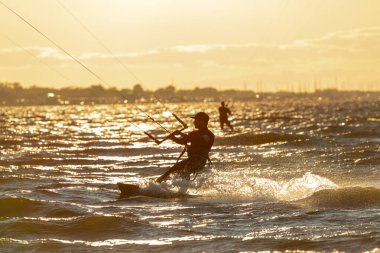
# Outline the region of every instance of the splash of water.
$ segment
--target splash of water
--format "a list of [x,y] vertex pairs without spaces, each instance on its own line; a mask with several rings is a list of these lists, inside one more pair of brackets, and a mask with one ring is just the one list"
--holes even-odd
[[335,183],[328,179],[308,172],[301,177],[291,179],[287,181],[276,181],[272,179],[251,176],[247,173],[241,172],[223,172],[211,173],[199,190],[204,195],[214,195],[221,196],[260,199],[287,201],[291,201],[301,199],[310,196],[315,192],[319,190],[338,187]]

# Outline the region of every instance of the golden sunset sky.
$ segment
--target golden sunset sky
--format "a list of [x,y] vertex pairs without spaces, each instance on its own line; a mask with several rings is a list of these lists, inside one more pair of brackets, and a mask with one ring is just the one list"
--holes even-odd
[[[373,89],[380,90],[380,0],[152,0],[0,0],[27,20],[52,40],[66,50],[109,84],[121,88],[129,88],[140,81],[146,89],[154,89],[173,83],[179,88],[203,87],[274,90],[297,89],[298,85],[304,88]],[[57,87],[70,86],[87,86],[100,81],[21,20],[0,3],[0,81],[16,81],[25,86],[34,85]]]

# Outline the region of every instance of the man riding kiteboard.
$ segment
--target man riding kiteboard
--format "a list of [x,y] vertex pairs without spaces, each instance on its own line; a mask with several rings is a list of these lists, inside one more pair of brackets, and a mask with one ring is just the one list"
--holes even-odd
[[190,174],[195,174],[200,172],[204,167],[206,163],[210,160],[208,155],[214,142],[214,134],[207,128],[209,117],[205,112],[199,112],[193,117],[194,121],[194,125],[197,130],[193,131],[188,134],[185,134],[179,131],[176,131],[171,134],[169,138],[170,139],[177,143],[185,146],[184,152],[187,151],[188,158],[178,162],[156,180],[156,182],[160,183],[169,179],[170,175],[174,174],[178,174],[181,178],[190,180]]

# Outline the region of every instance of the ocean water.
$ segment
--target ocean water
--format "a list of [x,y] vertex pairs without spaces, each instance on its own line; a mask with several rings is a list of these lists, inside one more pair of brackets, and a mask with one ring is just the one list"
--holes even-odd
[[[231,103],[233,131],[219,129],[217,110],[219,103],[198,103],[118,105],[46,106],[0,107],[0,252],[256,252],[260,251],[359,252],[380,252],[380,99],[366,96],[327,98],[306,96],[295,98],[271,99]],[[182,147],[169,141],[157,145],[144,135],[140,129],[146,130],[162,139],[167,133],[139,111],[146,111],[169,130],[179,129],[180,125],[167,111],[174,112],[190,125],[188,130],[193,129],[192,120],[187,117],[201,110],[211,114],[210,128],[217,136],[211,155],[212,165],[190,182],[176,178],[159,186],[151,181],[175,163]],[[118,182],[140,184],[151,196],[136,196],[129,198],[119,198]],[[189,195],[179,197],[177,193]]]

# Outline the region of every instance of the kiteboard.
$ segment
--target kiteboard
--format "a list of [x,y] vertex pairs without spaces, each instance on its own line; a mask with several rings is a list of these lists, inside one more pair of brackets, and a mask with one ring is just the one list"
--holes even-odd
[[160,185],[156,184],[152,184],[148,186],[139,186],[141,185],[123,183],[119,182],[117,185],[120,191],[120,198],[126,198],[142,196],[148,197],[159,198],[189,198],[198,196],[185,193],[180,192],[176,192],[160,187]]

